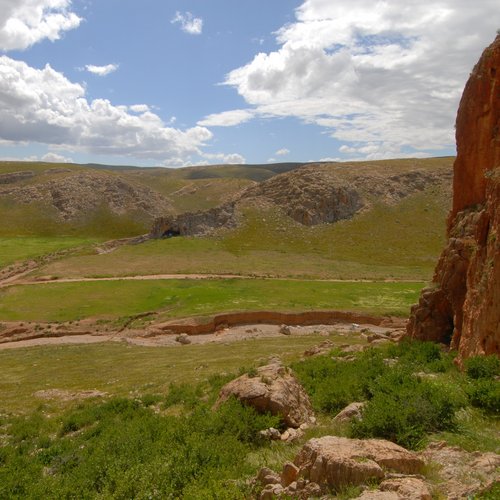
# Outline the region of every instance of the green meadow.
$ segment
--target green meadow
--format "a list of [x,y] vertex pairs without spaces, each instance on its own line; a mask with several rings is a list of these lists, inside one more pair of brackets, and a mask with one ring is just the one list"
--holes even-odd
[[295,311],[322,309],[352,310],[381,315],[407,316],[410,305],[416,301],[423,283],[377,282],[336,282],[248,279],[185,280],[127,280],[40,284],[8,287],[0,290],[0,321],[71,321],[90,317],[108,319],[130,316],[151,311],[158,312],[158,319],[164,319],[194,316],[201,316],[228,311],[260,310]]

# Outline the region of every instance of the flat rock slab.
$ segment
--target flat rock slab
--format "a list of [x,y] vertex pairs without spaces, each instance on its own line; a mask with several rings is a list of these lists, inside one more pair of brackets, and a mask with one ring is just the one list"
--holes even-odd
[[324,436],[307,442],[294,460],[295,465],[300,468],[300,476],[319,485],[337,489],[344,486],[365,484],[368,480],[380,480],[384,478],[386,469],[406,474],[418,474],[424,465],[424,461],[416,454],[388,441],[375,439],[361,440],[330,436]]

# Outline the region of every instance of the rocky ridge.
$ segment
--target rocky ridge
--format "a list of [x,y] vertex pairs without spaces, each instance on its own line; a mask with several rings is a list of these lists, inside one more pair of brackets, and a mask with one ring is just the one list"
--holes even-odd
[[413,307],[406,333],[413,338],[445,342],[458,351],[458,363],[473,355],[500,353],[500,106],[500,35],[496,40],[485,50],[467,82],[460,104],[456,120],[457,157],[454,164],[453,205],[448,221],[448,242],[440,258],[435,271],[432,287],[424,290],[418,304]]
[[122,215],[129,212],[136,212],[143,213],[152,218],[171,210],[171,205],[167,198],[152,189],[138,183],[127,181],[118,176],[96,171],[73,171],[67,169],[63,171],[49,171],[35,183],[22,183],[36,176],[35,172],[14,172],[0,176],[0,199],[14,199],[16,203],[27,204],[38,202],[45,204],[53,208],[60,219],[64,221],[80,218],[91,212],[104,207],[110,210],[113,214]]
[[372,164],[348,164],[320,163],[305,166],[292,171],[280,174],[260,183],[247,187],[237,194],[228,202],[210,210],[186,213],[176,216],[164,216],[156,220],[151,231],[151,236],[155,238],[180,234],[200,236],[208,234],[219,228],[230,228],[238,225],[239,217],[243,207],[276,208],[297,222],[309,226],[349,219],[361,211],[370,209],[375,203],[394,204],[411,195],[437,185],[447,190],[451,184],[451,170],[446,164],[432,169],[409,163],[401,165],[395,170],[394,166],[377,171]]

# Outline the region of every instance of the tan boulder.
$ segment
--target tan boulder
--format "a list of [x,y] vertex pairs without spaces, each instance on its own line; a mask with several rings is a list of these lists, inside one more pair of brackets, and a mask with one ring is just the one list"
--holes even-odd
[[353,402],[346,407],[342,410],[334,417],[334,421],[341,422],[348,422],[354,419],[361,420],[362,416],[362,411],[366,403],[362,402]]
[[423,460],[413,453],[389,441],[372,439],[366,440],[361,440],[330,436],[308,440],[293,462],[300,468],[300,475],[306,479],[324,486],[328,486],[336,489],[343,486],[363,484],[370,480],[379,480],[385,478],[385,470],[391,470],[407,474],[419,473],[424,464]]
[[281,417],[287,426],[297,428],[302,424],[310,422],[314,415],[308,395],[289,369],[277,362],[258,368],[255,376],[243,375],[225,385],[221,390],[215,407],[217,407],[232,396],[253,407],[260,413],[269,413]]

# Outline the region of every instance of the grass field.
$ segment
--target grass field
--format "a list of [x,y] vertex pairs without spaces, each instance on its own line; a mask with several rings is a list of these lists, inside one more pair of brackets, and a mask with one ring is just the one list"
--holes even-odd
[[25,237],[22,236],[13,238],[0,238],[0,268],[15,262],[38,257],[54,252],[72,248],[89,246],[98,241],[97,239],[72,237]]
[[[100,390],[116,396],[127,396],[149,393],[165,393],[171,383],[197,383],[215,374],[236,373],[266,360],[273,355],[280,355],[286,363],[296,360],[305,349],[324,340],[325,336],[309,335],[291,338],[250,339],[245,341],[225,344],[211,344],[169,347],[143,347],[127,345],[123,343],[108,343],[85,345],[38,347],[0,351],[0,364],[2,368],[2,376],[0,380],[0,411],[26,411],[37,407],[41,401],[32,397],[35,391],[51,388],[74,391],[91,390]],[[347,338],[333,334],[329,338],[335,343],[345,343]],[[358,337],[353,342],[360,342]]]
[[111,319],[151,311],[158,311],[160,318],[199,316],[228,311],[263,310],[292,311],[328,309],[361,311],[379,315],[386,314],[404,316],[408,314],[410,305],[416,301],[423,283],[396,283],[328,282],[246,279],[218,279],[214,280],[168,280],[104,281],[68,283],[56,283],[10,287],[0,292],[0,320],[39,321],[69,321],[92,317]]

